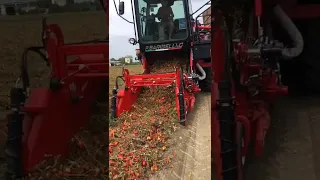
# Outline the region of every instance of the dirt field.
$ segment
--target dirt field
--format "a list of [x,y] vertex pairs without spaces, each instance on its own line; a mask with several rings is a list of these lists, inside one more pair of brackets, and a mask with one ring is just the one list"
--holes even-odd
[[[2,35],[0,41],[0,111],[0,138],[0,161],[3,161],[3,153],[2,151],[5,138],[5,125],[6,123],[3,119],[8,106],[9,91],[15,82],[20,73],[19,64],[20,66],[21,56],[24,48],[31,46],[37,46],[41,45],[41,15],[30,15],[26,16],[20,16],[0,17],[0,34]],[[52,22],[60,25],[64,34],[65,42],[75,42],[86,41],[96,39],[104,39],[107,35],[107,26],[104,12],[92,12],[88,13],[68,13],[53,15],[46,15],[49,23]],[[31,81],[31,87],[42,86],[48,86],[48,74],[49,70],[46,66],[43,60],[36,56],[30,55],[29,62],[30,76],[34,78]],[[0,176],[2,173],[1,168],[0,170]]]
[[[122,74],[122,72],[123,66],[111,66],[109,70],[110,77],[109,78],[109,94],[111,98],[113,88],[115,87],[116,83],[115,84],[116,78],[117,76],[121,76]],[[142,66],[140,65],[131,65],[129,66],[124,66],[124,68],[129,69],[130,74],[139,74],[143,72]],[[121,81],[120,81],[121,83],[123,82]]]

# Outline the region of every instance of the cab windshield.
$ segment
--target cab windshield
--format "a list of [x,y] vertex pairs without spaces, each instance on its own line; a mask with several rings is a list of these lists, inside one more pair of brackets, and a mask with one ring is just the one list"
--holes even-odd
[[182,40],[186,39],[188,35],[187,29],[186,18],[185,5],[183,0],[136,0],[136,10],[137,28],[140,33],[140,41],[144,43],[153,43],[173,41]]

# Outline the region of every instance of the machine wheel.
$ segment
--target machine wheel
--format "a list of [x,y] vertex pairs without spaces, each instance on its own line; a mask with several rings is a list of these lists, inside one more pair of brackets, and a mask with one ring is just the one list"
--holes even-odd
[[211,92],[211,86],[213,78],[212,74],[211,67],[206,67],[208,68],[203,68],[206,74],[206,79],[205,79],[201,81],[199,81],[199,86],[203,93],[204,92]]
[[7,166],[7,171],[5,175],[5,179],[23,179],[23,170],[22,147],[23,123],[23,119],[24,115],[21,113],[20,109],[21,103],[22,105],[25,101],[25,96],[24,92],[22,88],[12,88],[10,94],[11,106],[10,104],[11,110],[10,114],[7,117],[8,123],[7,125],[8,129],[8,133],[6,145],[5,154]]
[[117,105],[116,107],[117,101],[117,93],[118,93],[116,88],[112,90],[111,106],[111,119],[116,119],[117,117],[116,113]]

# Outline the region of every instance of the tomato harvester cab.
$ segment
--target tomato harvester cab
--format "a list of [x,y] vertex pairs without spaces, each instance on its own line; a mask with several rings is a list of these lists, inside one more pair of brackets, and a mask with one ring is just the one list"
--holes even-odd
[[[195,102],[195,93],[202,91],[206,91],[210,92],[211,86],[211,63],[210,50],[211,46],[210,37],[210,25],[194,23],[202,18],[202,13],[194,19],[191,7],[191,1],[185,0],[132,0],[133,22],[132,22],[136,37],[128,40],[133,45],[139,44],[140,48],[136,50],[137,58],[141,61],[144,71],[142,75],[130,75],[127,69],[123,69],[123,76],[118,77],[123,79],[125,84],[125,88],[119,90],[117,86],[114,90],[112,101],[112,117],[117,118],[122,113],[130,110],[131,106],[136,100],[143,86],[167,86],[173,83],[177,86],[175,91],[176,97],[177,114],[180,123],[186,124],[186,114],[192,110]],[[175,72],[163,73],[151,73],[152,65],[167,62],[177,62],[187,68],[176,67]],[[171,21],[167,21],[158,17],[158,11],[162,11],[161,8],[164,1],[171,9],[174,16]],[[118,13],[120,16],[124,14],[124,2],[119,2],[119,9]],[[200,8],[196,12],[210,5],[210,0]],[[175,67],[169,67],[171,70]]]

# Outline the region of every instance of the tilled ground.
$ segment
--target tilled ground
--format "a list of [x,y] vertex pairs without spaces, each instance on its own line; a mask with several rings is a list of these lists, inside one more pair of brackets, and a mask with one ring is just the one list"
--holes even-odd
[[299,180],[303,179],[314,180],[320,180],[320,135],[319,131],[320,125],[320,97],[310,97],[296,98],[284,97],[276,103],[272,111],[272,125],[269,132],[268,132],[264,155],[261,158],[253,159],[248,168],[248,175],[247,180]]

